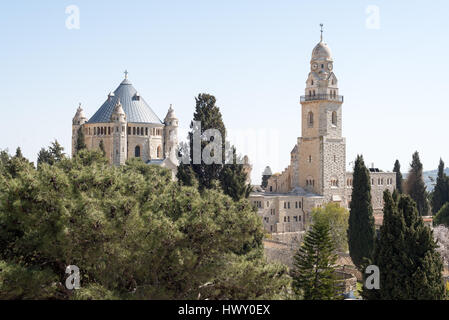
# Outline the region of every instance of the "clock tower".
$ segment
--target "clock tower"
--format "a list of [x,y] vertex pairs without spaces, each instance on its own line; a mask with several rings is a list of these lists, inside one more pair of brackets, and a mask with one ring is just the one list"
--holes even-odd
[[342,110],[343,96],[339,96],[338,81],[334,73],[334,63],[330,49],[323,39],[323,31],[321,28],[321,37],[320,41],[313,50],[310,65],[310,71],[306,83],[305,95],[301,97],[302,113],[302,136],[298,138],[299,154],[299,185],[307,190],[324,196],[326,201],[341,202],[346,205],[345,186],[345,178],[346,170],[345,166],[346,142],[342,135]]

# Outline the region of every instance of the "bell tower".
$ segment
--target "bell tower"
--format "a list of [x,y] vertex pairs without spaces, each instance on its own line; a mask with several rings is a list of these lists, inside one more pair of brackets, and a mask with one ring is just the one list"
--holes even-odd
[[342,135],[342,112],[343,96],[339,96],[338,81],[333,71],[334,67],[331,50],[323,40],[323,27],[321,23],[321,36],[320,41],[313,50],[310,65],[310,72],[306,82],[305,95],[301,96],[302,114],[302,136],[298,138],[299,154],[299,185],[309,191],[324,196],[326,201],[345,202],[345,184],[346,142]]
[[117,166],[125,164],[127,157],[127,118],[119,99],[118,99],[113,112],[110,119],[113,124],[113,140],[112,163]]

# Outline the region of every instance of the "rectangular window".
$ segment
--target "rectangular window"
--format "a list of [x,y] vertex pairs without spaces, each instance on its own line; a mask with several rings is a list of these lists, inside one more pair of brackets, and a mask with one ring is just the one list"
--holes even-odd
[[145,135],[148,136],[148,128],[145,128]]
[[136,127],[133,127],[133,135],[136,135]]
[[288,202],[288,209],[290,209],[290,202]]
[[284,209],[288,208],[286,206],[286,202],[284,202]]

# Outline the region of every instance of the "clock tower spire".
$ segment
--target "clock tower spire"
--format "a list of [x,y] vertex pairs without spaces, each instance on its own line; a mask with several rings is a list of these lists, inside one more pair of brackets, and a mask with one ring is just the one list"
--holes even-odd
[[311,69],[306,82],[305,95],[301,97],[302,113],[302,136],[298,138],[299,154],[299,185],[307,190],[324,196],[327,201],[345,202],[345,184],[346,164],[345,151],[346,145],[345,140],[342,136],[342,111],[343,97],[339,95],[338,82],[333,70],[334,62],[330,48],[323,40],[323,27],[321,23],[321,32],[320,41],[313,49],[310,63]]

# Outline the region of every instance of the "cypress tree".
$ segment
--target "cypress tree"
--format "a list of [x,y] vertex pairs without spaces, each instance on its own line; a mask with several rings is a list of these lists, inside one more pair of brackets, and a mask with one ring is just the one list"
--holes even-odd
[[[192,122],[190,126],[191,130],[188,136],[190,143],[190,161],[193,161],[194,157],[193,139],[194,131],[200,128],[196,128],[193,121],[197,121],[201,122],[201,129],[199,133],[203,137],[204,132],[209,129],[216,129],[221,133],[222,143],[221,149],[222,153],[221,163],[206,164],[201,156],[201,164],[195,164],[191,163],[191,167],[199,183],[200,190],[213,188],[219,180],[225,157],[224,151],[225,149],[226,130],[222,118],[220,110],[216,105],[216,98],[212,95],[202,93],[196,98],[196,106]],[[202,138],[201,143],[201,153],[205,147],[212,141],[204,141]]]
[[377,239],[373,255],[373,263],[379,267],[380,273],[380,290],[369,290],[363,287],[363,297],[368,300],[387,299],[393,297],[400,297],[403,289],[397,286],[397,282],[404,283],[405,279],[402,278],[407,274],[407,270],[404,270],[405,266],[398,262],[402,259],[407,259],[402,250],[405,246],[404,231],[405,233],[405,224],[404,217],[399,215],[397,208],[397,203],[399,195],[392,196],[388,190],[385,190],[383,197],[384,201],[383,216],[383,223],[380,229],[380,237]]
[[447,203],[443,205],[437,213],[433,221],[434,226],[443,225],[447,227],[449,227],[449,203]]
[[335,264],[337,256],[334,252],[335,248],[330,235],[329,225],[325,223],[315,223],[307,233],[303,244],[294,257],[293,287],[298,294],[302,293],[305,300],[329,300],[337,298],[337,281],[335,277]]
[[438,170],[438,174],[435,187],[432,193],[432,213],[435,215],[441,208],[445,203],[449,201],[449,197],[448,190],[449,192],[448,183],[448,178],[444,172],[444,167],[445,165],[442,159],[440,159]]
[[78,130],[77,138],[76,143],[75,149],[77,153],[78,152],[83,149],[86,149],[87,147],[85,143],[85,138],[84,133],[82,129],[82,127],[81,126]]
[[402,174],[400,170],[400,165],[399,160],[396,160],[394,164],[393,172],[397,173],[396,174],[396,188],[401,195],[403,192],[403,179]]
[[99,144],[100,151],[102,152],[103,156],[106,156],[106,153],[104,143],[102,139]]
[[425,216],[428,215],[429,209],[426,187],[423,178],[423,166],[420,160],[418,152],[413,153],[412,163],[410,165],[410,170],[407,176],[406,185],[406,193],[415,201],[418,211],[421,216]]
[[20,147],[17,147],[15,157],[18,158],[24,158]]
[[251,186],[246,183],[247,179],[247,175],[242,164],[237,157],[235,146],[231,148],[233,156],[233,158],[237,160],[229,164],[225,164],[223,168],[220,173],[220,183],[224,193],[232,197],[236,201],[248,197],[252,189]]
[[353,176],[353,185],[350,209],[348,235],[348,242],[350,255],[353,262],[358,268],[362,268],[362,266],[367,260],[371,259],[374,245],[375,233],[373,210],[371,200],[371,188],[369,172],[364,163],[363,156],[359,155],[355,162]]
[[262,175],[262,179],[261,186],[264,190],[267,187],[269,178],[272,176],[271,168],[268,166],[267,166],[264,171]]
[[363,294],[366,299],[401,300],[436,300],[443,299],[445,295],[444,283],[442,277],[443,266],[441,257],[436,250],[437,246],[429,227],[425,226],[423,220],[419,215],[414,202],[409,196],[402,195],[396,203],[387,190],[384,194],[384,221],[380,231],[380,238],[376,243],[376,247],[374,252],[373,263],[379,267],[380,273],[380,289],[376,291],[364,289]]
[[[182,157],[188,154],[187,161],[183,161],[178,167],[177,177],[180,184],[187,186],[197,185],[202,192],[206,189],[222,188],[225,194],[231,196],[234,200],[238,200],[248,196],[252,188],[246,184],[247,176],[243,164],[237,163],[235,147],[230,148],[226,148],[226,130],[220,110],[216,105],[216,101],[215,96],[203,93],[198,95],[196,99],[196,106],[188,137],[189,141],[189,147],[183,146],[180,152]],[[193,121],[201,122],[201,129],[198,134],[203,138],[205,131],[212,129],[218,130],[221,136],[222,142],[220,147],[222,155],[220,163],[205,164],[203,157],[200,164],[193,163],[194,155],[194,143],[193,139],[195,130],[199,130]],[[212,141],[201,139],[201,152],[203,152],[205,147]],[[233,160],[232,163],[228,163],[226,151]]]

